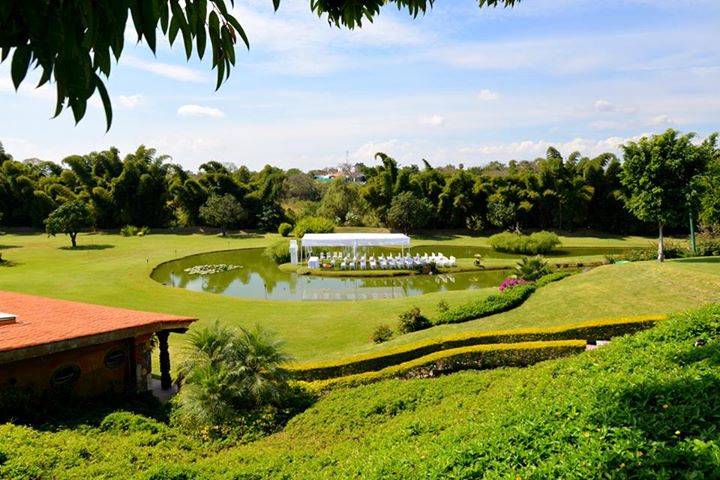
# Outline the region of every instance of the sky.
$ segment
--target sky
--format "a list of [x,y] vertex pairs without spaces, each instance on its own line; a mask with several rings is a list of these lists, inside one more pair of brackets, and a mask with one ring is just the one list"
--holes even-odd
[[55,104],[53,87],[37,89],[28,81],[16,93],[10,81],[8,60],[0,68],[0,141],[14,157],[61,161],[65,156],[116,147],[126,154],[142,143],[172,157],[173,161],[193,170],[206,161],[213,160],[259,169],[268,164],[309,169],[336,165],[347,160],[375,164],[374,154],[381,150],[406,165],[425,159],[436,165],[463,163],[467,166],[536,158],[553,144],[565,155],[577,150],[587,155],[617,150],[623,142],[671,128],[696,132],[701,138],[720,129],[720,0],[523,0],[516,8],[479,9],[476,0],[437,0],[432,10],[415,19],[389,5],[374,22],[356,30],[339,29],[311,12],[308,0],[283,0],[275,13],[270,0],[236,0],[235,12],[250,38],[250,50],[238,47],[237,64],[228,81],[215,93],[215,77],[208,59],[187,61],[181,44],[160,43],[155,57],[128,28],[124,53],[107,83],[115,110],[112,128],[106,134],[104,115],[98,98],[92,100],[86,117],[76,126],[70,111],[50,120]]

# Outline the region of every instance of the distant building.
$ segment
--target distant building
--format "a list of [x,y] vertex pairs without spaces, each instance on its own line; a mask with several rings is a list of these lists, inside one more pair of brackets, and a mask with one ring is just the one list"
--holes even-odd
[[0,310],[7,313],[0,313],[0,389],[8,385],[31,389],[38,393],[56,390],[68,391],[81,396],[93,396],[106,393],[128,393],[146,391],[151,387],[151,337],[156,334],[158,342],[161,389],[171,389],[170,365],[168,338],[170,333],[184,333],[196,319],[181,316],[137,311],[0,291]]

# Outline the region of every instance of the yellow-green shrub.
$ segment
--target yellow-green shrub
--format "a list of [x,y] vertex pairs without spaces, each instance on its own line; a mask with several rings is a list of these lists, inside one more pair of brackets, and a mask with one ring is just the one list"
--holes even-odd
[[323,391],[340,387],[350,387],[391,378],[426,378],[468,369],[486,369],[502,367],[518,367],[527,366],[542,361],[571,355],[584,351],[587,343],[583,340],[561,340],[563,341],[528,342],[509,344],[477,345],[435,352],[425,356],[379,370],[312,382],[308,386],[315,391]]
[[590,340],[605,339],[637,332],[651,327],[658,321],[664,319],[665,315],[644,315],[644,316],[604,319],[549,328],[470,332],[421,341],[384,350],[333,361],[304,363],[290,366],[289,370],[294,378],[309,381],[326,379],[382,369],[439,351],[473,345],[578,339]]

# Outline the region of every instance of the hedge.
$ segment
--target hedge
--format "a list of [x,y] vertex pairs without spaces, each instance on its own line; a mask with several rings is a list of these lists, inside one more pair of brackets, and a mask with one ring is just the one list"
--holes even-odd
[[435,352],[428,355],[377,371],[373,371],[313,382],[308,384],[311,390],[320,392],[339,387],[350,387],[392,378],[427,378],[468,369],[486,369],[502,367],[523,367],[542,361],[563,357],[582,352],[586,349],[586,342],[582,340],[565,340],[548,342],[529,342],[510,344],[476,345]]
[[590,340],[607,339],[633,333],[650,328],[659,321],[664,319],[665,315],[645,315],[641,316],[598,320],[548,328],[471,332],[436,338],[383,350],[332,361],[306,363],[291,365],[288,369],[294,378],[307,381],[320,380],[379,370],[439,351],[468,346],[494,344],[508,344],[524,342],[578,339]]
[[434,321],[435,324],[441,324],[458,323],[480,318],[507,311],[520,306],[538,288],[533,284],[516,286],[508,289],[501,293],[491,295],[483,299],[469,302],[441,313]]
[[540,231],[527,235],[523,235],[516,233],[508,232],[504,232],[493,235],[488,239],[491,246],[495,251],[524,254],[528,255],[545,254],[550,252],[561,244],[559,237],[555,233],[544,231]]

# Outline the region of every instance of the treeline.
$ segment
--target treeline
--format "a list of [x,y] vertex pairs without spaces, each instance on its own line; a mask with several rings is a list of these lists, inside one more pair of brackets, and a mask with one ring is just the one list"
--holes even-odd
[[[0,145],[0,220],[4,225],[43,228],[47,216],[60,205],[72,201],[84,202],[91,213],[92,226],[102,229],[118,228],[124,225],[155,227],[192,226],[207,224],[211,216],[200,213],[211,198],[223,197],[234,201],[243,214],[233,213],[230,227],[253,228],[274,232],[281,222],[294,222],[305,216],[324,216],[339,225],[356,226],[385,226],[405,231],[424,228],[463,228],[475,231],[494,229],[590,229],[616,233],[650,232],[656,227],[639,221],[625,206],[626,193],[622,183],[622,161],[610,152],[591,158],[576,152],[565,158],[554,148],[549,148],[545,157],[529,161],[494,162],[482,167],[465,168],[458,166],[434,167],[423,159],[422,164],[400,167],[394,159],[382,153],[375,155],[379,165],[345,165],[346,176],[328,183],[316,182],[312,172],[266,166],[260,172],[212,161],[201,165],[197,173],[189,171],[152,149],[142,146],[123,158],[117,149],[67,157],[60,164],[34,159],[17,161]],[[694,204],[696,218],[708,225],[718,222],[720,209],[719,188],[702,191]],[[709,184],[720,184],[720,168],[717,157],[708,172]],[[364,175],[365,183],[347,181]],[[682,228],[688,224],[679,221],[669,226]]]

